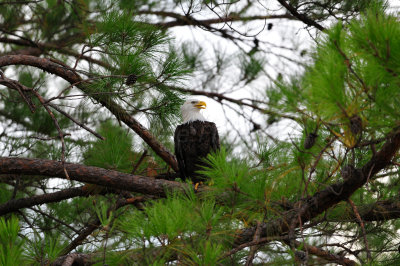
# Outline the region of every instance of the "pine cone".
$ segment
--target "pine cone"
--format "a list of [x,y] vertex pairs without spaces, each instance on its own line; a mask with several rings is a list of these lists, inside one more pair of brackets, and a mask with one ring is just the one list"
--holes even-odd
[[313,147],[316,141],[316,139],[318,136],[318,135],[314,133],[311,133],[307,135],[305,140],[304,143],[304,147],[305,149],[309,149]]
[[136,76],[138,75],[132,74],[131,74],[127,77],[126,82],[125,84],[129,86],[130,85],[134,85],[132,84],[136,83],[138,77]]
[[362,122],[361,118],[357,115],[355,115],[350,118],[350,129],[353,134],[359,134],[362,130]]

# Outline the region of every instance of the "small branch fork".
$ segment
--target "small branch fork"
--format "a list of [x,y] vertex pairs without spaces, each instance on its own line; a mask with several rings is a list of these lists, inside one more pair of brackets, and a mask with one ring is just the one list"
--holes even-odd
[[308,252],[310,254],[317,256],[326,260],[332,263],[336,263],[340,265],[353,266],[357,265],[358,264],[354,261],[336,254],[333,254],[328,251],[327,251],[315,246],[309,245],[299,241],[294,241],[293,243],[296,248],[300,248],[304,251]]
[[252,241],[245,243],[242,244],[236,247],[230,251],[222,255],[220,259],[223,259],[232,255],[245,248],[263,244],[266,243],[276,240],[282,240],[288,238],[286,237],[262,237],[264,238],[259,238],[258,241]]
[[1,70],[0,71],[0,84],[8,87],[17,91],[28,106],[31,112],[34,113],[36,108],[36,107],[32,101],[31,98],[31,96],[25,86],[14,80],[9,79],[5,77]]
[[[253,265],[253,261],[258,248],[257,245],[254,245],[250,247],[250,252],[247,258],[245,266],[249,266]],[[261,230],[261,223],[258,221],[257,220],[257,225],[255,233],[253,240],[253,242],[259,242],[260,238]]]
[[59,137],[62,145],[61,160],[63,166],[63,170],[66,178],[69,180],[70,178],[67,171],[65,167],[65,146],[64,137],[65,135],[62,130],[58,122],[53,113],[50,109],[45,103],[45,101],[41,95],[34,90],[32,90],[32,91],[41,103],[42,105],[46,110],[50,116],[59,134]]
[[[41,99],[45,102],[41,102],[44,107],[49,106],[56,110],[58,112],[66,117],[79,126],[84,129],[98,138],[102,140],[106,139],[105,138],[82,123],[78,121],[66,112],[64,111],[56,105],[48,102],[49,101],[42,97],[32,88],[27,87],[15,80],[10,79],[6,78],[2,75],[1,74],[2,78],[0,80],[0,84],[5,86],[11,89],[18,90],[18,92],[22,92],[22,93],[26,98],[30,99],[30,95],[28,94],[35,94],[36,97],[41,97]],[[33,103],[31,104],[30,105],[30,101],[26,103],[30,108],[32,112],[35,112],[36,107]],[[25,95],[29,95],[27,98]]]

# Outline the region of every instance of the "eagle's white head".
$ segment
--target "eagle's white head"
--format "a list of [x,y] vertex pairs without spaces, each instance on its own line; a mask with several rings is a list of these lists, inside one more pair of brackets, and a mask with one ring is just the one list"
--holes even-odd
[[200,111],[206,108],[206,104],[204,101],[200,101],[196,99],[189,99],[185,101],[186,102],[182,105],[181,110],[181,111],[183,119],[183,123],[191,122],[197,120],[202,121],[206,121],[206,120]]

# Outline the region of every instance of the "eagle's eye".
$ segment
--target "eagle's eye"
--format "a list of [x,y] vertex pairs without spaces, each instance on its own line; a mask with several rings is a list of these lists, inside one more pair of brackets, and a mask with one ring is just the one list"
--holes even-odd
[[195,101],[191,101],[192,104],[195,104],[197,102]]

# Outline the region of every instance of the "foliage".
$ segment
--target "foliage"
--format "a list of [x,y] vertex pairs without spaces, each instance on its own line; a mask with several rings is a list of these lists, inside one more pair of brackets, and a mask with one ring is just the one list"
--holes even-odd
[[133,143],[132,138],[127,131],[120,127],[116,126],[109,120],[100,125],[98,132],[106,139],[104,141],[100,140],[93,143],[83,155],[85,164],[109,169],[117,169],[124,172],[130,172],[132,167],[132,163],[136,155],[132,150]]
[[1,265],[9,266],[19,264],[23,261],[24,241],[18,236],[19,230],[20,232],[19,222],[17,218],[13,217],[11,219],[5,220],[2,216],[0,219],[0,259]]

